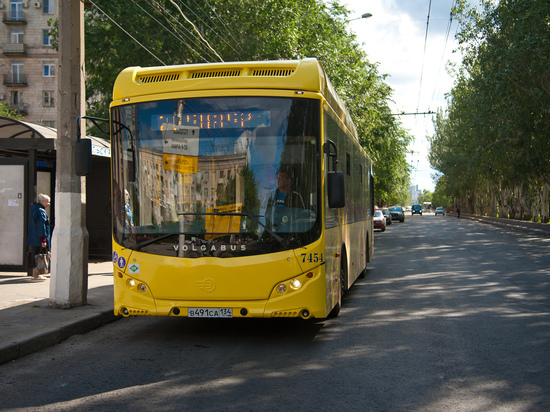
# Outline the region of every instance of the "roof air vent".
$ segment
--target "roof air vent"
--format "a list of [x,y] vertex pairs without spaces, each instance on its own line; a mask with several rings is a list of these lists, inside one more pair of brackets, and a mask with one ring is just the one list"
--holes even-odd
[[142,83],[155,83],[171,81],[179,80],[180,78],[180,74],[178,73],[174,73],[170,74],[150,75],[146,75],[139,78],[139,82]]
[[282,77],[289,76],[293,74],[295,70],[293,69],[257,69],[253,71],[253,76],[269,76]]
[[206,78],[229,77],[237,77],[241,75],[241,71],[239,70],[228,70],[226,71],[200,71],[192,72],[191,77],[191,78],[195,79],[202,78]]

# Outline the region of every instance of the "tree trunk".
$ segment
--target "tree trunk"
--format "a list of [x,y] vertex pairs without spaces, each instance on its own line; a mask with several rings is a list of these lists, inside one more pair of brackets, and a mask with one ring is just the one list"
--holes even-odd
[[544,224],[549,222],[549,193],[550,185],[546,184],[545,183],[542,190],[541,199],[541,220]]

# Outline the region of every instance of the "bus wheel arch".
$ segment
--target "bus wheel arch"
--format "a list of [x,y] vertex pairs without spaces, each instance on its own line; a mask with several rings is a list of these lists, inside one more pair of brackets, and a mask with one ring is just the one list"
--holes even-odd
[[347,253],[345,244],[343,244],[341,252],[340,273],[340,294],[342,298],[349,289],[348,280],[348,268]]
[[360,273],[359,278],[363,279],[366,276],[367,272],[368,264],[370,261],[370,250],[369,235],[367,232],[366,238],[366,242],[364,252],[366,254],[365,259],[364,268],[362,272]]
[[340,257],[340,267],[338,283],[339,285],[339,296],[338,301],[329,314],[328,313],[328,318],[333,318],[337,317],[341,309],[343,297],[348,288],[347,281],[348,272],[347,261],[347,254],[345,244],[342,247]]

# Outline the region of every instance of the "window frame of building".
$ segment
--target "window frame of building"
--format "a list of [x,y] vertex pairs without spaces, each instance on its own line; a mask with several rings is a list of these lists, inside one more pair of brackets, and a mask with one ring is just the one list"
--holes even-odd
[[43,91],[42,94],[42,99],[43,107],[55,107],[55,92],[51,91]]
[[24,104],[23,95],[23,91],[11,91],[10,102],[11,102],[11,106],[16,109],[23,106]]
[[9,15],[11,20],[23,20],[23,0],[10,0],[9,11]]
[[24,63],[22,62],[16,61],[18,62],[12,62],[11,65],[11,76],[12,82],[17,83],[21,83],[23,79],[24,71]]
[[43,77],[51,78],[55,77],[55,63],[48,62],[44,62],[43,65]]
[[44,29],[43,32],[43,43],[42,41],[43,46],[52,46],[51,41],[50,30],[48,29]]
[[15,30],[11,30],[10,37],[11,44],[23,44],[24,42],[24,30],[20,29],[13,29]]
[[43,14],[53,14],[55,13],[54,4],[54,0],[43,0]]

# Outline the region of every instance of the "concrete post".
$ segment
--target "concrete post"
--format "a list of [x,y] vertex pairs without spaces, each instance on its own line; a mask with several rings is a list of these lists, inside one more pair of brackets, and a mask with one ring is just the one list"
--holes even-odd
[[77,117],[84,114],[85,95],[84,90],[84,44],[83,5],[82,1],[66,0],[59,0],[59,51],[58,74],[57,150],[55,200],[55,226],[52,238],[52,264],[50,286],[50,305],[59,308],[68,308],[87,304],[88,233],[85,222],[85,178],[76,177],[74,163],[74,144],[77,132]]

